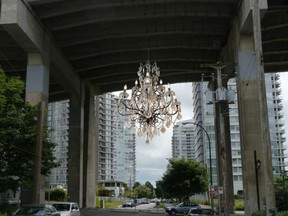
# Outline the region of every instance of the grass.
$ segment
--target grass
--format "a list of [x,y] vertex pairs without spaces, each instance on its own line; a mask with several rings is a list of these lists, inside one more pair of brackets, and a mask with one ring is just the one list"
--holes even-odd
[[[108,199],[104,201],[104,207],[108,209],[116,208],[120,205],[122,205],[122,201],[119,200],[117,201],[110,199]],[[96,199],[96,208],[101,208],[100,203],[100,199],[98,196]]]

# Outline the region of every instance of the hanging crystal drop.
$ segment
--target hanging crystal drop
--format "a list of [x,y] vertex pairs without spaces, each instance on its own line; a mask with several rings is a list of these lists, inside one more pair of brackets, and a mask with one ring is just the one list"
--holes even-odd
[[165,126],[168,128],[171,126],[171,120],[169,119],[167,119]]
[[177,119],[177,120],[181,120],[182,119],[182,115],[179,113],[178,112]]
[[160,133],[165,133],[166,130],[164,126],[162,126],[160,130],[162,132]]

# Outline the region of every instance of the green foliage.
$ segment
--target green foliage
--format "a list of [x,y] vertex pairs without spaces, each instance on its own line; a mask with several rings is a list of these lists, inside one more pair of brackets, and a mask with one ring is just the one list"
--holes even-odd
[[252,213],[252,216],[266,216],[266,211],[265,210],[262,210]]
[[146,187],[150,188],[151,191],[154,191],[154,187],[153,186],[149,181],[146,181],[145,184]]
[[281,211],[283,212],[278,212],[277,211],[276,216],[288,216],[288,211]]
[[108,209],[112,209],[116,208],[123,203],[121,202],[123,201],[116,200],[109,199],[105,200],[105,202],[104,207]]
[[100,208],[100,197],[98,196],[96,196],[96,205],[95,203],[96,208]]
[[244,201],[242,200],[235,200],[234,206],[235,210],[237,210],[240,211],[238,210],[243,211],[244,209]]
[[161,179],[160,181],[156,181],[156,186],[155,193],[156,197],[161,198],[167,197],[169,196],[165,196],[165,192],[163,188],[163,182]]
[[[261,210],[256,212],[255,212],[251,215],[254,216],[266,216],[266,211],[265,210]],[[276,212],[276,216],[288,216],[288,211],[282,211],[280,212]]]
[[235,199],[240,199],[241,198],[239,194],[234,194],[234,199],[237,200]]
[[137,186],[134,190],[134,191],[138,198],[153,198],[154,196],[154,191],[150,188],[145,185],[141,185]]
[[133,188],[134,189],[142,184],[139,182],[135,182]]
[[275,191],[286,190],[288,190],[288,176],[284,175],[280,176],[282,177],[276,177],[275,182],[274,180]]
[[276,203],[276,207],[278,211],[287,211],[288,209],[288,191],[286,190],[279,190],[281,191],[277,191],[275,194]]
[[[0,156],[0,177],[1,175],[0,184],[0,192],[4,192],[10,189],[15,192],[19,186],[30,187],[32,183],[34,157],[35,157],[34,151],[35,147],[37,132],[37,116],[38,108],[28,104],[23,100],[24,84],[19,78],[8,78],[0,67]],[[52,168],[59,166],[55,162],[55,158],[53,152],[56,144],[49,142],[48,135],[49,131],[45,128],[43,137],[42,162],[41,174],[47,176]]]
[[194,194],[203,192],[207,191],[209,183],[208,179],[208,175],[206,167],[202,164],[196,161],[192,160],[186,160],[183,159],[179,160],[170,160],[170,163],[166,172],[162,177],[163,185],[162,185],[165,192],[169,197],[166,198],[176,197],[181,201],[183,198],[186,199]]
[[67,199],[67,194],[66,190],[62,189],[48,189],[46,190],[45,191],[45,199],[48,200],[49,200],[49,194],[50,196],[50,201],[66,201]]

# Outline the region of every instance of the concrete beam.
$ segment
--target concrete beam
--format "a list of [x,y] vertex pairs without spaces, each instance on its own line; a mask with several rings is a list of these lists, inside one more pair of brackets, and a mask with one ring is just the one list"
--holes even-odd
[[[244,1],[240,1],[240,5],[238,6],[238,10],[233,19],[231,28],[226,45],[223,48],[219,57],[220,60],[224,62],[234,62],[235,57],[237,54],[237,49],[243,44],[240,40],[240,35],[248,35],[246,36],[253,34],[252,14],[253,2],[255,0],[242,0]],[[260,15],[263,19],[268,8],[268,4],[267,0],[261,0],[260,2],[259,0]]]
[[29,5],[23,0],[2,0],[1,9],[0,25],[4,28],[27,53],[40,53],[47,64],[51,63],[54,67],[51,67],[51,74],[58,79],[61,84],[67,92],[71,94],[80,96],[80,89],[81,83],[80,79],[70,64],[65,58],[61,51],[53,41],[50,36],[40,21],[33,12]]
[[58,2],[65,1],[63,0],[25,0],[28,2],[34,5],[38,5],[50,3]]

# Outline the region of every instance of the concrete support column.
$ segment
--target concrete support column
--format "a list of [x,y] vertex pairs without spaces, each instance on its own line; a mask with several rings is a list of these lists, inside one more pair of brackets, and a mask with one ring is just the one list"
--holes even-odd
[[47,104],[48,103],[49,87],[49,68],[47,64],[45,66],[42,56],[38,53],[28,53],[27,75],[26,76],[26,101],[31,103],[31,104],[35,105],[42,101],[43,101]]
[[85,121],[84,126],[85,130],[84,131],[84,183],[83,189],[84,191],[83,198],[83,207],[94,208],[96,203],[96,136],[95,138],[96,133],[95,120],[96,120],[95,115],[95,106],[94,101],[95,94],[92,88],[87,87],[85,90],[85,99],[84,112],[85,118],[84,116]]
[[74,95],[70,96],[69,131],[69,138],[68,161],[68,201],[72,201],[78,203],[81,208],[83,205],[82,200],[83,202],[83,148],[84,114],[84,107],[83,103],[84,95],[79,98]]
[[[270,135],[269,130],[265,82],[259,76],[256,65],[261,63],[256,57],[254,49],[254,40],[253,36],[242,36],[240,38],[240,44],[236,59],[237,64],[236,68],[238,75],[237,81],[240,130],[242,161],[243,183],[244,189],[245,215],[252,215],[252,213],[258,210],[258,202],[259,204],[259,209],[268,209],[275,206],[275,198],[273,184]],[[257,160],[260,166],[256,168],[257,164]],[[262,95],[262,99],[260,98],[260,94]]]
[[23,201],[30,203],[44,203],[45,199],[44,184],[43,178],[41,175],[41,169],[43,134],[43,129],[46,123],[45,118],[46,120],[45,110],[47,106],[48,102],[49,73],[49,68],[45,65],[41,55],[38,53],[29,53],[28,56],[27,72],[26,81],[26,101],[34,105],[38,105],[38,109],[37,134],[35,146],[35,153],[33,175],[33,181],[31,195],[31,200]]

